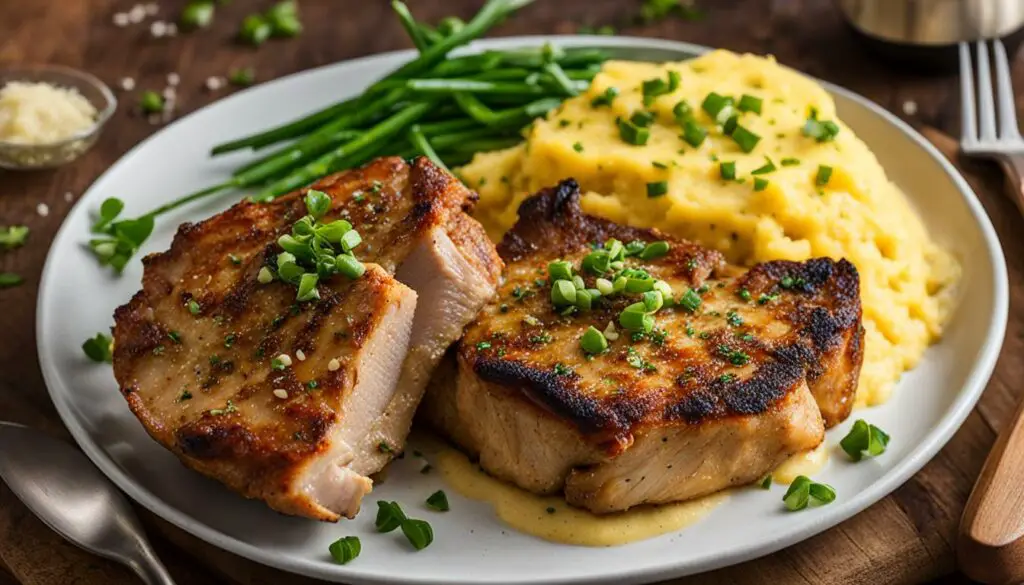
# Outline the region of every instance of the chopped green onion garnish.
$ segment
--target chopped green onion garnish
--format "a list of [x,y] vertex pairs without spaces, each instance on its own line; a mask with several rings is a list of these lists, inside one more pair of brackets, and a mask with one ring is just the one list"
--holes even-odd
[[619,320],[619,324],[625,329],[632,331],[641,331],[647,333],[653,330],[654,322],[653,316],[649,314],[644,303],[640,302],[628,306],[620,313]]
[[796,158],[788,157],[789,158],[784,158],[780,161],[782,166],[795,166],[800,164],[800,160]]
[[578,153],[582,153],[584,149],[583,145],[579,142],[575,142],[573,145],[573,150]]
[[693,147],[699,147],[704,141],[707,135],[707,131],[699,126],[692,120],[688,120],[684,123],[682,139],[687,143]]
[[744,152],[748,153],[752,151],[760,140],[760,136],[748,130],[741,125],[737,125],[731,134],[731,137]]
[[727,180],[734,180],[736,177],[736,162],[720,162],[720,175],[722,179]]
[[348,536],[340,539],[329,545],[329,551],[334,561],[339,564],[346,564],[359,556],[361,549],[361,544],[359,538],[354,536]]
[[[661,309],[664,303],[664,299],[662,293],[656,290],[652,290],[647,292],[643,293],[642,298],[642,302],[647,312],[654,313]],[[653,289],[653,282],[652,284],[652,289]]]
[[766,490],[770,489],[773,481],[772,475],[767,475],[759,484],[761,488]]
[[303,302],[320,299],[320,295],[317,286],[319,278],[318,274],[314,273],[306,273],[301,276],[297,296],[298,301]]
[[660,78],[656,78],[644,81],[641,86],[641,90],[643,97],[643,102],[645,106],[650,106],[656,98],[662,95],[670,94],[678,89],[681,79],[680,73],[674,71],[669,71],[667,75],[667,81]]
[[818,121],[818,113],[816,109],[812,108],[803,128],[802,131],[804,135],[813,138],[818,142],[824,142],[834,140],[839,131],[838,125],[832,121]]
[[592,107],[610,106],[614,100],[619,94],[619,90],[615,87],[607,87],[603,94],[593,99],[591,103]]
[[438,490],[429,496],[426,500],[427,506],[434,510],[444,512],[449,511],[450,508],[448,500],[444,491]]
[[581,311],[590,311],[592,307],[594,297],[587,289],[577,289],[574,304],[575,307]]
[[390,502],[381,500],[377,502],[378,506],[378,511],[375,522],[375,525],[378,532],[385,533],[390,532],[398,528],[407,518],[397,502],[392,501]]
[[710,92],[702,102],[701,107],[712,119],[718,121],[719,114],[726,108],[731,108],[732,102],[731,98],[721,95],[715,92]]
[[684,100],[682,100],[673,107],[673,115],[677,122],[682,125],[687,121],[691,121],[693,118],[693,111],[689,103]]
[[668,165],[659,161],[652,161],[651,165],[655,168],[664,170],[668,168]]
[[231,71],[228,77],[229,82],[236,86],[245,87],[251,86],[255,80],[255,73],[253,67],[243,67]]
[[816,175],[815,183],[819,186],[823,186],[827,185],[829,181],[832,174],[833,170],[831,166],[823,165],[819,165]]
[[356,279],[360,277],[364,274],[366,269],[363,264],[350,255],[344,254],[336,256],[336,267],[340,273],[351,279]]
[[580,338],[580,345],[584,352],[592,355],[604,352],[608,347],[608,342],[603,333],[591,325]]
[[861,461],[865,452],[872,456],[877,456],[885,452],[890,439],[889,435],[876,426],[869,424],[862,419],[858,419],[849,432],[840,442],[840,446],[850,457],[854,461]]
[[97,333],[94,337],[87,340],[83,343],[82,348],[87,357],[96,362],[101,362],[112,363],[113,340],[110,336],[103,333]]
[[433,540],[433,534],[432,529],[429,523],[425,521],[416,519],[407,519],[401,523],[402,531],[408,540],[416,550],[422,550],[431,544]]
[[673,302],[673,292],[671,286],[666,281],[658,280],[653,283],[653,290],[661,293],[663,298],[663,302],[670,304]]
[[20,247],[25,244],[30,231],[28,227],[21,225],[12,225],[12,226],[0,228],[0,249],[8,250]]
[[192,0],[183,9],[180,16],[179,21],[183,28],[187,29],[204,28],[211,24],[214,14],[214,2],[207,0]]
[[757,114],[761,114],[762,99],[744,93],[741,97],[737,105],[737,109],[743,112],[752,112]]
[[558,280],[554,282],[551,291],[551,301],[557,307],[562,307],[574,305],[576,301],[577,289],[570,280]]
[[638,256],[643,260],[651,260],[663,257],[667,254],[670,249],[669,243],[665,241],[657,241],[646,245],[642,252]]
[[261,284],[267,284],[273,281],[274,277],[272,272],[268,267],[264,266],[259,271],[257,275],[257,281]]
[[24,278],[17,274],[9,272],[0,272],[0,288],[8,288],[20,285],[24,282]]
[[668,193],[669,186],[667,181],[656,181],[658,182],[647,183],[646,187],[647,195],[650,198],[660,197]]
[[614,293],[614,287],[612,282],[604,278],[598,278],[595,282],[595,286],[601,295],[606,296],[610,295]]
[[752,175],[766,174],[772,172],[776,170],[776,166],[770,158],[766,156],[765,159],[766,163],[751,172]]
[[571,280],[573,276],[573,268],[571,263],[567,261],[555,261],[548,264],[548,274],[553,281],[560,280]]
[[692,289],[688,289],[686,293],[679,299],[678,304],[689,312],[693,313],[699,308],[702,303],[702,299],[698,293]]
[[201,306],[194,299],[190,299],[186,305],[189,312],[193,315],[198,315],[201,311]]
[[641,146],[646,144],[650,135],[649,129],[637,126],[630,122],[620,119],[617,122],[621,139],[625,142],[632,145]]
[[762,191],[766,189],[769,183],[768,180],[759,177],[755,177],[753,183],[753,191]]
[[650,112],[642,110],[635,111],[630,118],[631,123],[639,127],[649,127],[654,122],[656,115]]
[[143,112],[149,114],[158,113],[162,112],[164,105],[164,100],[162,96],[154,91],[148,90],[140,96],[140,106]]

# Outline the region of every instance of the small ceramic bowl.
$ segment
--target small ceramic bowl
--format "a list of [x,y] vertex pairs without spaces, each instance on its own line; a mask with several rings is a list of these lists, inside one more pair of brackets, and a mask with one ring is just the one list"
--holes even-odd
[[76,159],[94,144],[102,129],[117,107],[117,101],[109,87],[93,75],[67,67],[48,65],[29,65],[10,68],[0,69],[0,89],[9,82],[43,82],[62,87],[75,89],[94,106],[97,112],[96,118],[91,126],[67,138],[55,142],[39,144],[14,143],[0,139],[0,168],[15,170],[43,169],[56,167]]

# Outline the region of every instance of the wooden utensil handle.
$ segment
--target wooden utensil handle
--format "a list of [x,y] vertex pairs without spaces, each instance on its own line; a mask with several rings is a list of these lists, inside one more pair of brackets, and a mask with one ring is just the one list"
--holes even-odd
[[989,584],[1010,584],[1024,582],[1024,401],[1022,401],[1010,422],[1000,435],[988,456],[981,473],[970,495],[961,521],[957,545],[958,563],[962,571],[973,579]]

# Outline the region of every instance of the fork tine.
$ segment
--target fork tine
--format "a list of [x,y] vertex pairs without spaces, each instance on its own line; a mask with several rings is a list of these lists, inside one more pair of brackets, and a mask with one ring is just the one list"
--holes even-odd
[[1020,139],[1020,135],[1016,117],[1016,108],[1009,65],[1006,50],[1001,40],[996,39],[993,43],[998,96],[999,138],[1004,139]]
[[959,59],[961,90],[961,108],[962,112],[961,133],[961,139],[963,143],[975,143],[978,139],[976,125],[974,78],[971,61],[970,46],[965,42],[960,42],[959,47]]
[[993,141],[997,139],[996,131],[995,108],[987,45],[986,41],[982,40],[977,43],[978,94],[978,106],[980,114],[980,141]]

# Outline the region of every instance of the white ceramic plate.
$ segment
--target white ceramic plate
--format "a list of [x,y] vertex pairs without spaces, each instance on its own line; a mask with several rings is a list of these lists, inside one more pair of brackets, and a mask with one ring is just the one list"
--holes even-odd
[[[430,548],[416,553],[397,535],[377,535],[372,529],[376,498],[396,499],[413,509],[443,483],[438,474],[419,475],[409,460],[398,463],[355,521],[332,525],[278,515],[256,502],[247,501],[184,467],[146,435],[117,391],[110,369],[87,362],[80,348],[82,341],[110,325],[112,310],[138,290],[142,267],[136,259],[119,279],[99,267],[84,247],[92,214],[107,196],[124,198],[129,216],[221,179],[247,157],[243,154],[210,160],[205,154],[213,144],[289,119],[356,92],[412,56],[409,51],[375,56],[312,70],[253,88],[189,115],[137,146],[99,178],[68,216],[48,255],[38,301],[38,353],[52,399],[72,434],[92,460],[131,497],[166,520],[215,545],[267,565],[323,579],[356,583],[425,583],[449,585],[467,583],[645,583],[712,569],[763,555],[812,536],[852,516],[889,493],[922,467],[950,438],[976,402],[991,373],[1004,335],[1007,312],[1007,276],[998,240],[973,192],[949,163],[911,128],[878,106],[841,88],[827,86],[835,97],[841,118],[874,150],[892,180],[899,184],[918,208],[932,234],[963,260],[962,297],[942,342],[929,349],[919,367],[905,375],[886,405],[858,413],[891,432],[893,439],[886,455],[854,466],[837,456],[815,478],[834,485],[839,495],[835,504],[797,513],[785,513],[780,501],[784,488],[739,491],[701,522],[683,531],[614,549],[585,548],[552,544],[508,529],[498,522],[487,505],[458,497],[449,490],[453,510],[446,514],[429,514],[437,538]],[[684,59],[706,49],[676,42],[621,38],[554,37],[505,39],[480,43],[477,48],[509,48],[551,41],[563,45],[602,46],[652,60]],[[161,219],[143,253],[165,250],[178,223],[208,216],[235,200],[227,196]],[[329,542],[353,533],[363,540],[362,557],[344,568],[332,563],[327,552]],[[828,434],[829,445],[836,445],[856,416]]]

